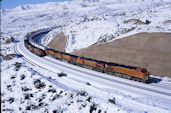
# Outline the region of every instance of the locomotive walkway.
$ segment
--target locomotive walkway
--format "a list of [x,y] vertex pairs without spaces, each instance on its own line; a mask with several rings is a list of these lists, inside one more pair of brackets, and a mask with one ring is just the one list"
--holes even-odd
[[[112,89],[121,91],[126,91],[130,93],[144,95],[155,97],[164,101],[171,101],[171,89],[162,88],[148,84],[141,83],[124,79],[117,77],[108,75],[108,74],[101,73],[86,69],[76,66],[48,57],[41,58],[33,54],[25,48],[24,43],[24,41],[21,41],[21,42],[16,45],[15,44],[14,51],[15,49],[16,53],[21,54],[23,55],[23,59],[30,63],[34,65],[37,65],[51,71],[55,72],[59,72],[59,70],[69,74],[68,78],[78,80],[82,80],[87,81],[92,85],[103,89],[107,88],[112,90]],[[98,86],[96,85],[99,84]]]

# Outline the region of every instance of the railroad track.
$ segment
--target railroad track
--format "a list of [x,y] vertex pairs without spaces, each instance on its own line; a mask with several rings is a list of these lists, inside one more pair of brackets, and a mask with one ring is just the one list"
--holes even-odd
[[[31,64],[32,65],[36,66],[36,65],[40,67],[49,71],[52,71],[50,70],[49,70],[46,68],[40,65],[33,62],[27,58],[23,56],[24,57],[21,57],[23,60]],[[14,52],[17,54],[22,54],[17,50],[17,46],[15,44],[14,46],[13,49],[14,47]]]
[[[161,95],[164,95],[170,98],[171,101],[171,92],[167,92],[163,91],[150,88],[141,86],[133,85],[135,84],[131,83],[133,84],[125,82],[116,80],[117,79],[112,79],[108,77],[99,76],[99,75],[98,74],[102,74],[103,73],[100,73],[96,72],[97,74],[96,74],[90,72],[84,71],[85,69],[82,70],[77,68],[77,66],[73,66],[72,64],[72,67],[64,64],[65,63],[62,63],[58,64],[54,64],[60,66],[61,66],[65,68],[67,68],[73,71],[77,71],[81,73],[83,73],[87,75],[91,76],[105,80],[107,80],[107,81],[116,83],[127,86],[134,88],[136,88],[144,90],[149,92],[153,92]],[[37,63],[33,62],[29,59],[27,58],[23,55],[22,59],[33,65],[37,65],[43,68],[44,69],[51,71],[53,70],[50,70],[42,66]],[[14,47],[14,51],[18,54],[23,54],[19,52],[16,44]],[[49,62],[53,63],[55,63],[46,58],[42,58],[45,60]],[[58,62],[60,62],[59,60]]]
[[[66,68],[67,68],[77,71],[88,74],[89,75],[103,79],[113,82],[114,82],[126,85],[138,88],[150,91],[162,94],[166,95],[171,96],[171,93],[163,92],[165,91],[160,91],[153,89],[140,86],[139,86],[132,84],[120,81],[119,81],[112,79],[100,76],[99,76],[96,74],[91,73],[84,71],[81,70],[73,67],[72,65],[72,67],[64,65],[65,64],[59,64],[62,66]],[[53,63],[53,62],[47,59],[43,58],[43,59],[48,60],[48,61]],[[111,75],[106,75],[109,76],[113,76]]]
[[[48,77],[40,75],[41,74],[38,74],[39,76],[46,80],[55,85],[59,85],[57,86],[60,87],[64,89],[67,89],[73,91],[75,90],[76,92],[76,90],[72,88],[68,88],[68,87],[62,84],[61,84],[54,79],[49,79]],[[21,57],[23,60],[30,64],[34,66],[38,66],[46,70],[50,71],[52,71],[38,64],[33,62],[27,58],[23,56],[24,57]],[[20,53],[17,48],[17,45],[14,45],[13,49],[16,54],[20,54]]]

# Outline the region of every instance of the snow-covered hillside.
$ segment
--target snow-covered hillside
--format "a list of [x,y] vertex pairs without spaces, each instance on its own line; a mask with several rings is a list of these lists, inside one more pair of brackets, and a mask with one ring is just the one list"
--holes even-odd
[[[166,6],[162,6],[150,9],[140,12],[136,12],[136,10],[128,12],[127,13],[119,11],[115,14],[110,15],[112,14],[100,15],[91,17],[87,17],[82,20],[75,22],[71,23],[70,25],[66,26],[66,30],[65,30],[68,37],[68,42],[66,48],[66,52],[71,52],[76,49],[77,50],[88,47],[94,44],[101,42],[107,42],[123,37],[139,32],[170,32],[171,30],[171,25],[170,21],[171,15],[171,6],[169,5],[164,5]],[[109,7],[113,7],[110,4]]]
[[[138,0],[140,1],[132,0],[98,0],[95,2],[91,2],[91,0],[77,0],[70,2],[52,2],[43,4],[33,5],[25,5],[19,6],[13,9],[2,9],[2,34],[7,35],[11,35],[17,38],[28,32],[36,30],[53,26],[59,26],[61,32],[61,28],[65,33],[68,38],[68,43],[66,47],[66,52],[71,52],[75,49],[79,49],[84,48],[96,43],[101,40],[105,40],[108,41],[119,36],[121,36],[131,32],[146,31],[171,31],[171,26],[170,22],[171,14],[171,5],[170,7],[171,1],[169,0]],[[54,34],[53,37],[49,38],[48,42],[54,38]],[[85,42],[83,43],[80,46],[80,42]],[[55,30],[54,32],[59,31],[60,30]]]
[[[118,112],[122,113],[129,112],[155,112],[166,113],[170,112],[171,104],[169,101],[166,102],[162,100],[142,95],[128,93],[123,91],[121,92],[116,89],[106,89],[95,86],[88,82],[83,80],[82,81],[71,78],[69,73],[61,77],[59,73],[61,72],[60,69],[56,69],[58,73],[55,73],[23,60],[23,56],[14,52],[14,45],[21,41],[26,33],[37,30],[54,26],[59,27],[47,34],[47,40],[42,43],[46,45],[60,32],[63,31],[68,39],[66,50],[68,52],[72,52],[73,50],[87,47],[93,44],[108,42],[136,32],[146,31],[150,32],[154,31],[159,32],[171,32],[171,0],[73,0],[75,1],[55,2],[51,2],[43,4],[31,5],[31,4],[19,6],[12,9],[1,9],[1,56],[0,54],[1,70],[1,112],[69,112],[80,113],[87,112],[109,113]],[[170,81],[170,78],[164,78],[165,81]],[[160,80],[163,78],[156,78],[156,80]],[[168,87],[166,84],[162,86]]]

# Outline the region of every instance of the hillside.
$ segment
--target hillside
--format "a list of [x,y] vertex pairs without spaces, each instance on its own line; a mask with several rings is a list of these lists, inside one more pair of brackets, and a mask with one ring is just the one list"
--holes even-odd
[[89,57],[95,59],[111,62],[114,62],[129,65],[143,67],[147,68],[150,73],[151,74],[161,76],[166,76],[171,77],[171,68],[170,70],[171,64],[171,33],[140,33],[135,35],[129,36],[128,37],[113,41],[113,42],[96,45],[77,51],[74,52],[74,54],[81,56]]
[[64,53],[65,49],[66,41],[66,36],[62,33],[64,32],[60,33],[57,35],[56,36],[47,46],[55,50],[59,51],[63,51]]

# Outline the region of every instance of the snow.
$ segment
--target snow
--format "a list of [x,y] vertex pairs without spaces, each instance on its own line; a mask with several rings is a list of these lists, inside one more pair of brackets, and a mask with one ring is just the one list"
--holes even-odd
[[[69,34],[68,37],[69,37],[67,41],[68,41],[67,45],[66,52],[72,52],[74,49],[77,50],[79,49],[88,47],[96,43],[101,36],[107,34],[113,34],[113,31],[115,31],[117,25],[115,23],[102,21],[98,21],[94,22],[87,22],[77,26],[78,25],[71,25],[66,28],[66,34]],[[70,34],[70,33],[70,31],[75,32],[75,33]],[[81,37],[83,38],[80,38]]]
[[[55,26],[57,28],[38,38],[48,37],[46,41],[37,40],[46,46],[59,32],[63,31],[68,38],[67,42],[66,51],[70,52],[91,46],[91,45],[100,43],[104,39],[108,42],[139,32],[171,32],[171,25],[169,21],[171,17],[171,0],[89,0],[73,0],[75,1],[56,2],[52,2],[34,5],[30,4],[19,6],[13,9],[2,9],[1,18],[2,22],[1,31],[1,54],[0,58],[1,66],[1,112],[59,112],[73,113],[94,112],[105,112],[109,113],[118,112],[122,113],[139,112],[148,112],[169,113],[171,110],[170,96],[154,92],[139,88],[133,88],[126,85],[122,85],[117,82],[111,81],[109,79],[122,82],[134,84],[140,87],[146,87],[170,94],[171,91],[170,86],[170,78],[150,76],[161,80],[159,83],[153,83],[149,85],[106,75],[101,73],[73,66],[53,59],[48,57],[40,58],[32,54],[22,46],[24,35],[28,32]],[[144,23],[148,20],[151,22],[147,25],[144,24],[138,25],[133,22],[123,23],[131,19],[136,19]],[[16,57],[9,60],[4,60],[3,57],[10,54],[17,54]],[[15,41],[8,44],[4,41],[14,36]],[[62,72],[67,74],[61,78],[57,75]],[[74,71],[72,68],[81,69],[80,71]],[[62,66],[63,65],[70,67],[71,69]],[[106,76],[108,80],[102,79]],[[16,53],[16,48],[20,52]],[[34,62],[32,64],[28,59]],[[96,75],[96,77],[90,76],[92,75]],[[128,33],[127,30],[131,30]]]
[[[65,47],[66,52],[72,52],[75,50],[80,50],[80,49],[88,47],[101,41],[104,40],[107,42],[111,41],[139,32],[170,32],[171,30],[171,26],[168,22],[167,24],[166,21],[170,20],[171,16],[171,8],[170,4],[163,3],[162,2],[160,7],[160,5],[156,3],[151,4],[151,2],[149,3],[139,2],[135,4],[123,4],[125,3],[119,4],[108,4],[104,6],[99,5],[91,6],[91,9],[86,7],[84,10],[87,9],[87,12],[83,13],[83,18],[79,19],[79,18],[75,21],[74,22],[70,22],[67,26],[65,26],[63,30],[68,38],[66,48]],[[136,21],[137,20],[142,23],[135,24],[135,22],[132,22],[124,23],[124,21],[130,21],[128,20],[132,20]],[[147,21],[151,22],[149,24],[145,24],[146,22]],[[55,36],[51,36],[51,41],[54,37]]]
[[45,38],[46,37],[48,38],[44,40],[40,40],[43,41],[41,43],[46,46],[48,46],[46,45],[50,43],[50,40],[51,42],[53,38],[54,40],[54,38],[58,33],[62,32],[61,28],[56,28],[58,29],[55,29],[51,31],[47,34],[46,34]]

